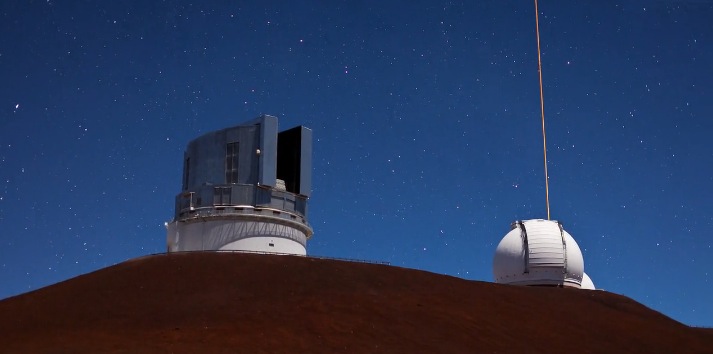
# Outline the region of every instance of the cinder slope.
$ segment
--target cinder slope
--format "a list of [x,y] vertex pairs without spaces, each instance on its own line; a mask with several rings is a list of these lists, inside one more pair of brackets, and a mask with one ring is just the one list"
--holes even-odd
[[288,256],[218,253],[192,253],[145,257],[129,261],[29,293],[0,301],[0,353],[46,352],[57,353],[222,353],[332,353],[336,352],[435,353],[503,352],[538,353],[568,352],[695,353],[713,352],[713,332],[687,327],[628,298],[606,292],[551,288],[526,288],[471,281],[420,271],[387,266]]

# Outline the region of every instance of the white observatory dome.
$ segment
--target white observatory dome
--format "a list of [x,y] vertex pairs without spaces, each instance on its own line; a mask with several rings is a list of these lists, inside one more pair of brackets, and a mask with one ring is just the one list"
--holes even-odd
[[580,248],[570,234],[564,230],[559,222],[539,219],[519,221],[512,224],[512,230],[506,234],[497,247],[493,262],[493,270],[495,282],[504,284],[525,285],[539,285],[562,286],[580,288],[584,272],[584,265],[583,258]]
[[590,277],[588,276],[586,272],[582,274],[584,275],[583,276],[581,284],[581,289],[590,290],[594,290],[596,289],[594,284]]

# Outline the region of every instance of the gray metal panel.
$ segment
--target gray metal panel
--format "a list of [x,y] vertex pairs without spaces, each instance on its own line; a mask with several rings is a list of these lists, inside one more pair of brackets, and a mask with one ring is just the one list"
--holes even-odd
[[258,184],[273,187],[276,185],[277,151],[278,122],[276,117],[266,115],[261,116],[261,129],[260,142],[259,146],[261,151],[260,155]]
[[[312,130],[302,127],[296,127],[284,132],[278,132],[278,121],[276,117],[264,115],[241,125],[207,133],[189,142],[184,153],[184,177],[182,192],[175,197],[176,219],[192,217],[202,208],[210,208],[216,205],[222,208],[238,205],[249,205],[267,207],[272,207],[305,216],[307,209],[307,199],[311,191],[312,145]],[[236,183],[226,183],[226,164],[227,148],[230,143],[238,143],[237,168],[238,174]],[[278,162],[282,164],[285,176],[292,184],[287,192],[274,190],[278,168]],[[279,151],[280,136],[284,139],[283,151]]]
[[254,205],[255,201],[254,199],[255,191],[255,187],[246,185],[234,185],[232,189],[232,200],[234,205]]
[[232,127],[205,134],[189,143],[186,150],[184,160],[190,159],[190,166],[185,166],[189,171],[185,190],[194,190],[206,185],[218,185],[226,183],[226,148],[228,143],[238,142],[238,183],[249,184],[254,184],[258,182],[259,173],[257,169],[258,161],[256,152],[259,147],[261,130],[256,124]]
[[306,217],[307,215],[307,200],[303,197],[297,197],[295,201],[295,211],[300,214]]
[[261,127],[257,125],[249,125],[236,128],[237,141],[239,142],[239,169],[238,183],[249,184],[257,184],[259,177],[258,165],[259,163],[259,157],[256,150],[260,148],[260,135]]
[[195,203],[199,207],[211,206],[213,202],[213,199],[214,191],[211,185],[208,187],[200,189]]
[[184,162],[183,166],[182,185],[182,190],[185,191],[188,189],[188,179],[190,176],[188,175],[190,170],[190,160],[188,155],[184,150],[183,162]]
[[294,213],[296,212],[295,207],[295,201],[290,199],[289,197],[284,199],[283,210]]
[[278,209],[285,210],[285,200],[284,195],[285,193],[273,191],[270,206],[273,208]]
[[190,160],[190,171],[187,183],[188,190],[193,190],[203,185],[212,184],[222,184],[224,179],[225,131],[216,131],[202,136],[190,142],[187,147],[186,151],[186,155]]
[[271,202],[272,198],[271,199],[272,195],[271,190],[262,188],[256,188],[256,195],[255,206],[269,206]]
[[311,195],[312,159],[312,130],[301,126],[301,145],[300,168],[300,181],[299,194],[308,197]]

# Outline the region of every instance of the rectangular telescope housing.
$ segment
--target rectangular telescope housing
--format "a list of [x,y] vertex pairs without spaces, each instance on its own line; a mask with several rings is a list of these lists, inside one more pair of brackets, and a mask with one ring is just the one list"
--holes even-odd
[[313,235],[307,220],[307,202],[311,192],[312,146],[312,130],[301,126],[278,132],[278,118],[264,114],[256,119],[237,126],[207,133],[189,142],[185,151],[182,190],[176,197],[174,220],[168,224],[167,246],[169,251],[224,250],[240,250],[277,253],[306,254],[306,241]]

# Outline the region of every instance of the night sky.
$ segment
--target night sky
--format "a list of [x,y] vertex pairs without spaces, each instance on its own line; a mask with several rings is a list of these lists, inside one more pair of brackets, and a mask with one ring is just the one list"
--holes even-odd
[[[308,217],[315,233],[307,246],[310,255],[372,260],[469,279],[491,281],[494,249],[515,220],[546,218],[534,5],[533,1],[235,1],[190,3],[183,1],[11,1],[0,1],[0,298],[17,295],[136,257],[166,251],[164,223],[173,217],[174,198],[181,188],[183,151],[188,141],[206,132],[239,124],[265,113],[279,117],[281,129],[303,124],[314,131],[313,193]],[[561,221],[583,250],[586,270],[598,288],[625,295],[688,325],[713,327],[713,23],[713,1],[543,1],[539,3],[552,218]]]

